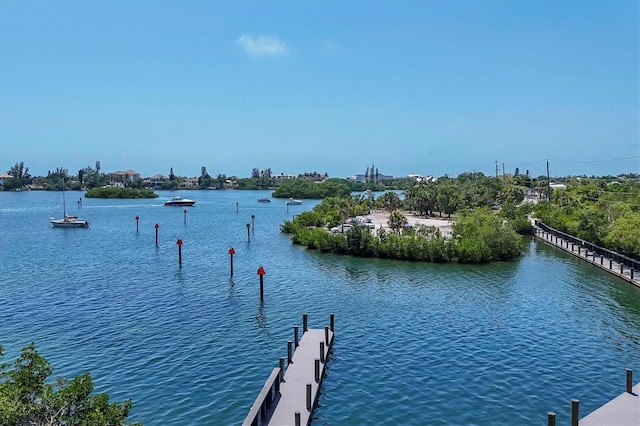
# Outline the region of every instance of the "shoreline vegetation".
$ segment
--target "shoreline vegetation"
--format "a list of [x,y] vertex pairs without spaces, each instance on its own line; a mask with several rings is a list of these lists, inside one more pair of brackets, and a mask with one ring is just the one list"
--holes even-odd
[[92,188],[85,193],[85,198],[100,198],[107,199],[111,198],[116,199],[154,198],[158,198],[159,195],[149,189],[128,188],[114,187],[102,187],[98,188]]
[[[115,173],[101,173],[99,160],[94,167],[84,167],[75,175],[60,167],[45,176],[32,177],[23,162],[15,164],[0,183],[0,191],[45,190],[62,190],[63,180],[66,190],[87,190],[87,198],[156,198],[155,190],[192,190],[205,189],[272,190],[272,198],[321,199],[336,198],[349,200],[353,192],[362,192],[361,197],[369,199],[364,212],[350,210],[348,203],[318,222],[311,220],[307,227],[338,226],[349,218],[375,209],[383,210],[398,216],[409,210],[422,217],[453,217],[455,222],[466,216],[465,212],[485,207],[496,211],[518,234],[530,233],[530,223],[527,215],[541,219],[548,226],[640,261],[640,175],[636,173],[597,177],[578,176],[554,178],[554,182],[547,176],[531,177],[528,170],[522,175],[517,167],[514,173],[491,177],[479,172],[466,172],[454,177],[407,177],[378,180],[370,174],[365,182],[357,182],[352,179],[330,178],[327,173],[310,172],[295,176],[273,175],[270,168],[262,170],[254,167],[249,178],[228,177],[220,173],[214,179],[203,166],[199,178],[189,178],[175,175],[172,168],[168,177],[161,176],[151,185],[151,180]],[[504,257],[504,254],[489,253],[482,244],[472,244],[463,238],[463,232],[457,232],[456,246],[463,251],[454,253],[450,247],[436,255],[433,248],[419,248],[403,249],[379,247],[374,250],[381,256],[471,261]],[[326,240],[334,240],[333,236],[325,237],[314,231],[315,237],[309,240],[304,231],[293,232],[292,225],[284,224],[283,228],[293,234],[294,241],[329,251]],[[349,249],[341,248],[340,242],[333,242],[336,251],[347,251],[353,253],[370,253],[371,248]],[[403,240],[395,241],[396,235],[376,237],[393,245],[409,244]],[[429,247],[439,244],[440,237],[429,237]],[[372,194],[387,191],[374,200]],[[367,236],[362,244],[369,244]],[[414,234],[427,231],[413,230]]]
[[502,214],[485,207],[460,212],[455,218],[452,235],[445,237],[438,227],[422,225],[409,226],[404,212],[397,209],[389,212],[388,226],[370,230],[366,223],[359,223],[351,217],[352,226],[339,225],[340,219],[355,211],[365,215],[369,212],[366,200],[332,197],[325,199],[311,211],[302,213],[290,221],[285,221],[281,227],[281,231],[291,235],[292,243],[322,252],[362,257],[443,263],[451,262],[479,264],[494,261],[503,261],[515,259],[523,253],[523,238],[516,233],[513,221]]

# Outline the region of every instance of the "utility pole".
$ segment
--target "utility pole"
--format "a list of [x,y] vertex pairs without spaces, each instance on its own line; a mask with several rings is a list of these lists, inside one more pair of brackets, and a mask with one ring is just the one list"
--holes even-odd
[[505,166],[503,162],[502,165],[502,172],[503,182],[506,182],[505,170]]
[[498,162],[496,159],[495,164],[495,170],[496,180],[498,177]]
[[551,194],[550,181],[549,164],[548,159],[546,162],[547,172],[548,186],[548,196],[547,201],[550,201],[551,199]]

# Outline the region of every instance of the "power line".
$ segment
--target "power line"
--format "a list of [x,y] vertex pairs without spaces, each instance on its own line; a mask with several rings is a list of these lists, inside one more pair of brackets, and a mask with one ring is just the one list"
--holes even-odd
[[552,160],[554,161],[562,163],[596,163],[607,162],[620,161],[637,158],[640,158],[640,154],[635,156],[626,157],[613,159],[597,160],[585,160],[581,161],[563,160]]

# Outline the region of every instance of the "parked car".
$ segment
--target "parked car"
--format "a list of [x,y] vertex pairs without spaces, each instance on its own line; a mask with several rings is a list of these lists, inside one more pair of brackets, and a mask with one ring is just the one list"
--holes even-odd
[[344,233],[352,229],[353,225],[349,224],[345,224],[335,227],[331,228],[331,232],[336,233]]

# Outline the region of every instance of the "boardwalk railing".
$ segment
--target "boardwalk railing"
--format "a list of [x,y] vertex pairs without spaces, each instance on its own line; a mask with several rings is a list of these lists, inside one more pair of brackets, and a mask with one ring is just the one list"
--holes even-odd
[[619,264],[624,265],[636,271],[640,271],[640,261],[628,257],[578,238],[555,229],[548,226],[541,221],[537,219],[535,221],[535,226],[552,235],[574,244],[582,247],[588,250],[592,253],[612,259],[614,261]]
[[303,320],[302,339],[299,339],[299,326],[294,326],[294,340],[287,342],[287,358],[285,370],[285,357],[280,357],[279,368],[274,368],[243,422],[243,426],[290,425],[300,426],[309,424],[318,398],[320,389],[325,373],[325,368],[329,358],[334,336],[334,315],[330,314],[330,326],[323,329],[308,329],[307,314],[303,314]]
[[258,396],[249,411],[243,425],[258,426],[262,426],[267,418],[267,415],[279,398],[279,394],[281,381],[281,368],[274,368]]

